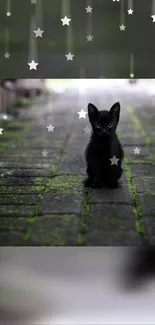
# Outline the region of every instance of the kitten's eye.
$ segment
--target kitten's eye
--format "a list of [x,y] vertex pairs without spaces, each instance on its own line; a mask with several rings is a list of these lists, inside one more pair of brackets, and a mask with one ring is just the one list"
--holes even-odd
[[97,123],[96,126],[96,128],[100,129],[98,128],[100,128],[100,124]]
[[109,123],[108,128],[112,128],[112,124],[110,124]]

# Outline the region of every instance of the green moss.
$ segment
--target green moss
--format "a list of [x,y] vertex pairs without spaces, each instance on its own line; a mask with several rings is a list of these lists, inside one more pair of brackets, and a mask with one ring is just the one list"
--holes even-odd
[[53,177],[53,178],[48,180],[47,187],[48,191],[51,190],[53,190],[56,194],[56,192],[61,193],[68,193],[72,192],[77,193],[81,189],[82,177],[81,175],[61,175],[59,176]]
[[146,234],[145,234],[143,226],[142,226],[140,218],[143,216],[140,206],[140,203],[138,197],[136,185],[135,181],[130,169],[127,157],[124,157],[125,167],[125,172],[127,180],[129,192],[130,192],[131,199],[133,207],[133,211],[135,215],[135,226],[136,230],[141,236],[142,241],[144,242],[146,239]]
[[131,119],[143,138],[144,138],[147,146],[150,146],[151,144],[151,140],[147,134],[144,130],[141,123],[134,114],[133,111],[133,110],[129,105],[126,109],[129,114]]
[[29,217],[26,219],[27,223],[32,224],[36,221],[36,218],[34,217]]
[[86,242],[86,238],[84,234],[79,234],[77,240],[77,244],[80,246],[84,246]]
[[26,241],[30,238],[31,232],[29,230],[23,234],[22,235],[22,239]]

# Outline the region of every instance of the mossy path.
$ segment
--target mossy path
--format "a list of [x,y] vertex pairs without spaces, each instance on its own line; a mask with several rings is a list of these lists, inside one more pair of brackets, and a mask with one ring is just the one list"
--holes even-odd
[[[119,135],[125,149],[124,172],[118,189],[108,190],[92,190],[83,188],[82,181],[85,176],[85,170],[84,151],[90,136],[84,134],[83,128],[89,125],[88,118],[80,120],[77,113],[83,108],[76,92],[70,95],[68,91],[61,96],[51,97],[47,100],[35,103],[26,112],[11,122],[7,122],[2,126],[4,130],[0,138],[0,245],[28,245],[49,245],[59,246],[68,245],[72,246],[83,245],[97,246],[106,245],[129,245],[134,246],[155,241],[154,229],[155,213],[155,138],[154,130],[155,120],[153,116],[153,106],[146,107],[142,104],[140,108],[128,104],[127,100],[123,101],[119,131]],[[135,155],[133,150],[136,146],[141,149],[140,155]],[[54,131],[49,133],[46,127],[51,124],[55,127]],[[42,153],[45,149],[48,153],[47,157],[43,157]],[[39,124],[43,118],[43,125]],[[107,108],[110,105],[107,99]],[[148,115],[144,114],[147,108]]]

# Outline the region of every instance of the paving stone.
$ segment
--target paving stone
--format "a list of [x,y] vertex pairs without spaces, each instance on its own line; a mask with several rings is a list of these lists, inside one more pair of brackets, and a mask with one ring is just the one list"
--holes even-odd
[[1,174],[6,175],[12,175],[12,177],[37,177],[50,176],[50,171],[45,169],[32,169],[28,168],[30,169],[19,168],[18,165],[16,169],[12,169],[4,168],[0,167],[0,176]]
[[111,203],[109,202],[116,203],[131,204],[131,201],[129,191],[127,186],[123,186],[123,185],[116,189],[110,189],[106,188],[100,189],[93,189],[92,192],[91,197],[88,201],[88,203],[97,203],[106,202]]
[[143,225],[147,236],[149,240],[150,244],[155,245],[155,215],[154,217],[148,216],[149,217],[145,217],[141,219],[141,221]]
[[32,205],[36,205],[37,203],[38,197],[39,199],[38,193],[24,194],[9,194],[7,193],[3,195],[1,193],[0,198],[0,205],[14,205],[16,206],[21,205],[25,205],[27,206]]
[[155,214],[155,194],[153,195],[154,194],[149,194],[139,193],[140,202],[140,206],[142,210],[144,216],[153,216],[154,218]]
[[[14,186],[14,185],[18,186],[22,185],[20,186],[29,185],[36,185],[36,178],[34,177],[13,177],[4,175],[4,177],[1,177],[0,180],[0,185],[5,186]],[[42,178],[42,181],[44,185],[47,181],[47,178],[43,177],[45,178]]]
[[85,174],[86,167],[85,164],[84,156],[80,156],[76,154],[71,153],[70,155],[64,154],[60,160],[59,166],[57,171],[58,173],[69,174]]
[[35,207],[34,205],[32,206],[16,205],[18,206],[12,205],[0,205],[0,219],[1,221],[1,217],[29,217],[30,214],[34,213],[35,209]]
[[88,229],[87,246],[102,246],[106,245],[111,246],[121,246],[126,245],[133,246],[137,246],[141,245],[141,240],[135,229],[135,217],[133,213],[132,207],[125,205],[101,205],[97,206],[92,206],[90,212]]
[[149,164],[145,165],[137,164],[139,165],[130,165],[131,170],[135,180],[138,192],[151,192],[149,193],[155,192],[155,166]]
[[22,234],[18,232],[12,231],[13,232],[9,231],[5,231],[7,232],[0,232],[0,246],[28,246],[28,241],[26,241],[22,238]]
[[6,186],[0,186],[0,195],[3,194],[3,195],[14,194],[28,194],[33,193],[37,195],[37,193],[39,194],[43,192],[44,187],[35,185],[33,186],[26,185],[22,186],[7,186],[7,189]]
[[30,159],[26,159],[26,161],[22,158],[17,160],[17,158],[11,159],[4,159],[3,157],[3,162],[0,162],[0,167],[4,167],[14,169],[20,168],[21,169],[48,169],[50,168],[52,164],[51,160],[44,159],[40,160]]
[[45,194],[43,199],[41,201],[39,209],[39,213],[49,214],[54,213],[73,213],[77,214],[81,212],[82,210],[82,202],[83,198],[82,193],[71,193],[63,194],[58,192],[56,193],[52,193],[52,190],[51,193]]
[[78,217],[74,215],[45,215],[42,217],[37,217],[36,216],[35,221],[32,225],[30,240],[36,244],[34,245],[40,245],[45,246],[43,245],[58,246],[75,246],[77,243],[77,237],[79,229],[80,223],[80,221]]

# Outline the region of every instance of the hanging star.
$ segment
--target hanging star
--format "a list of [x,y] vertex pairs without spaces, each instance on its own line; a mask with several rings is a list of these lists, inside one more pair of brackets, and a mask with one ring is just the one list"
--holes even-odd
[[78,111],[79,116],[79,120],[81,118],[86,118],[86,116],[87,112],[86,112],[82,109],[79,113]]
[[51,132],[52,130],[52,133],[55,127],[50,124],[51,125],[47,126],[48,132]]
[[0,134],[1,136],[4,129],[0,128]]
[[85,135],[90,135],[91,133],[91,128],[87,126],[84,128]]
[[33,60],[29,63],[27,64],[30,66],[30,70],[35,69],[33,70],[37,70],[37,67],[38,63],[37,63]]
[[119,158],[118,160],[115,155],[114,157],[113,155],[113,158],[109,159],[111,161],[111,165],[118,165]]
[[73,60],[74,55],[69,52],[69,53],[65,55],[67,59],[67,62],[69,60]]
[[127,11],[129,15],[132,15],[133,14],[133,10],[132,9],[128,9]]
[[37,2],[37,0],[30,0],[31,2],[31,4],[36,4]]
[[130,78],[134,78],[134,74],[132,72],[130,75]]
[[113,2],[117,2],[115,1],[119,2],[119,0],[113,0]]
[[35,38],[38,37],[42,37],[42,34],[45,32],[39,28],[33,32],[36,34],[35,37]]
[[151,16],[153,18],[153,22],[155,22],[155,14]]
[[48,153],[48,151],[44,150],[42,153],[42,155],[43,157],[47,157]]
[[91,41],[92,43],[92,41],[94,37],[95,36],[93,36],[89,34],[87,37],[86,35],[87,41]]
[[120,30],[121,31],[125,31],[126,26],[122,24],[122,25],[119,26]]
[[11,16],[11,12],[7,12],[6,14],[8,18],[9,17]]
[[84,9],[86,9],[86,13],[92,13],[92,10],[93,8],[89,6]]
[[8,59],[10,56],[10,55],[7,51],[4,55],[4,57]]
[[134,154],[140,154],[141,149],[137,147],[134,149],[133,148]]
[[67,18],[67,16],[65,16],[62,20],[61,18],[62,24],[62,26],[67,25],[69,26],[69,24],[71,20],[72,19]]

